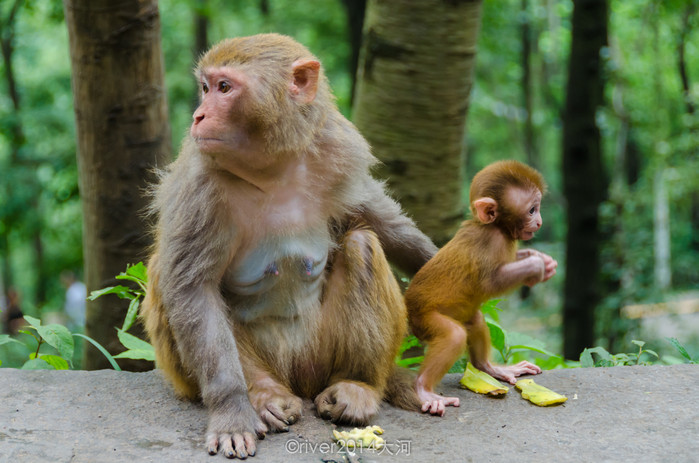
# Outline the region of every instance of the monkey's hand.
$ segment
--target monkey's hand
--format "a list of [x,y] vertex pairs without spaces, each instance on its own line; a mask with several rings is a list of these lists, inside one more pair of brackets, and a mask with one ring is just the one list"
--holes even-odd
[[531,287],[543,281],[546,274],[546,265],[543,256],[537,251],[529,250],[533,253],[519,262],[526,263],[529,268],[529,276],[524,279],[523,284],[527,286]]
[[550,256],[546,254],[539,252],[540,255],[544,261],[545,268],[544,275],[543,279],[540,281],[544,282],[548,280],[556,274],[556,270],[558,265],[557,261]]
[[209,423],[206,438],[206,447],[209,454],[214,455],[220,450],[228,459],[236,457],[243,459],[256,454],[256,438],[264,438],[267,428],[260,419],[248,400],[247,395],[235,395],[228,403],[218,404],[214,407],[210,407],[209,416]]
[[302,400],[293,394],[287,389],[270,378],[253,384],[249,392],[250,401],[263,421],[271,431],[280,432],[289,432],[289,425],[296,422],[302,413]]

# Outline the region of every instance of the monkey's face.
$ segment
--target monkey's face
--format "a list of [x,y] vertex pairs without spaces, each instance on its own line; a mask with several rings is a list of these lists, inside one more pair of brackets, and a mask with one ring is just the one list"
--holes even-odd
[[240,112],[237,108],[245,86],[244,76],[233,69],[225,67],[204,69],[199,75],[199,85],[201,96],[200,104],[193,114],[193,121],[190,132],[202,152],[209,154],[214,154],[218,151],[227,151],[245,142],[241,137],[244,133],[243,127],[236,123],[236,113]]
[[540,212],[540,207],[542,195],[541,191],[536,188],[526,190],[520,188],[512,187],[507,190],[505,197],[505,202],[507,205],[507,212],[510,216],[509,221],[513,223],[515,231],[515,239],[519,239],[524,241],[533,239],[535,232],[539,230],[542,224],[542,218]]
[[271,160],[260,155],[263,144],[263,122],[256,116],[255,105],[250,103],[253,84],[245,72],[234,67],[225,66],[203,69],[198,73],[201,101],[194,113],[190,133],[201,153],[211,156],[220,166],[230,171],[233,166],[259,169],[266,167]]

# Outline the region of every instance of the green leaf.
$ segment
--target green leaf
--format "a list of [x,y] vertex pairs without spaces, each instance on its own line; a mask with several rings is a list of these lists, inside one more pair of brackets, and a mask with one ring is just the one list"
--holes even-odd
[[42,325],[40,320],[30,316],[26,315],[24,315],[25,322],[26,321],[27,321],[31,327],[35,328]]
[[119,286],[109,287],[100,290],[92,291],[88,299],[91,300],[95,300],[95,299],[108,294],[116,294],[119,298],[124,299],[133,299],[133,294],[131,289],[125,286],[117,285]]
[[599,347],[587,348],[581,353],[580,358],[581,367],[586,368],[594,367],[599,365],[594,362],[592,355],[593,353],[597,354],[601,357],[603,362],[613,362],[612,356],[604,348],[597,346]]
[[485,302],[481,307],[481,312],[485,315],[490,316],[494,321],[499,322],[499,312],[503,310],[496,305],[503,300],[501,299],[492,299]]
[[139,338],[120,329],[117,329],[118,333],[118,337],[120,341],[127,349],[138,350],[153,350],[153,347],[147,342]]
[[116,276],[117,279],[128,280],[137,283],[141,289],[141,291],[132,291],[135,296],[143,296],[146,289],[147,283],[147,270],[145,266],[141,261],[137,265],[128,266],[126,272],[123,272]]
[[1,336],[0,334],[0,345],[6,344],[12,342],[24,345],[24,344],[16,339],[12,338],[10,335],[6,334],[2,334]]
[[564,357],[557,355],[553,355],[546,358],[537,358],[534,360],[535,364],[542,368],[544,370],[549,370],[557,368],[567,368],[568,366],[565,361]]
[[666,338],[665,338],[685,359],[689,361],[693,361],[692,357],[690,356],[688,352],[685,348],[679,341],[677,338],[672,337],[672,338],[668,337]]
[[152,348],[149,350],[135,349],[131,349],[123,352],[114,356],[114,358],[120,359],[121,358],[137,359],[140,360],[155,361],[155,354]]
[[131,300],[122,328],[123,331],[128,331],[133,325],[138,316],[138,312],[140,304],[140,301],[137,297]]
[[583,350],[583,351],[580,355],[580,364],[582,368],[589,368],[594,367],[594,361],[591,354],[587,348]]
[[138,263],[127,267],[126,275],[131,276],[144,283],[147,283],[147,269],[143,262]]
[[505,352],[505,333],[503,329],[495,322],[491,321],[485,321],[489,329],[491,338],[491,343],[495,349],[501,352]]
[[72,359],[74,351],[74,342],[70,331],[64,326],[57,324],[50,324],[43,326],[37,326],[36,330],[46,343],[57,349],[63,359]]
[[93,339],[83,334],[79,333],[74,333],[73,336],[81,337],[81,338],[85,339],[96,347],[108,360],[112,366],[116,371],[122,371],[121,369],[114,359],[114,358],[103,346]]
[[36,359],[31,359],[24,363],[21,369],[24,370],[52,370],[56,368],[41,358],[34,358]]
[[68,370],[69,366],[68,362],[63,358],[55,355],[42,354],[40,357],[41,360],[43,360],[57,370]]
[[640,347],[641,349],[646,343],[646,342],[638,340],[632,340],[631,342],[636,345]]
[[642,352],[645,353],[646,353],[651,355],[658,359],[660,358],[658,354],[653,350],[647,349]]
[[396,364],[401,367],[409,367],[413,365],[421,364],[424,360],[424,356],[416,356],[418,357],[413,357],[402,359],[400,359],[396,360]]

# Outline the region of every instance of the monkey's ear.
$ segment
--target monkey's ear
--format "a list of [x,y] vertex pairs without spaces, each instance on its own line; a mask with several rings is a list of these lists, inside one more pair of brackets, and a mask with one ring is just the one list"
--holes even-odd
[[498,207],[497,203],[494,199],[487,197],[483,197],[478,199],[473,202],[473,207],[475,208],[477,216],[480,221],[485,224],[491,223],[495,220],[498,215]]
[[311,103],[314,99],[316,95],[320,67],[320,63],[315,60],[300,60],[295,61],[292,65],[293,79],[290,85],[291,97],[300,103],[305,104]]

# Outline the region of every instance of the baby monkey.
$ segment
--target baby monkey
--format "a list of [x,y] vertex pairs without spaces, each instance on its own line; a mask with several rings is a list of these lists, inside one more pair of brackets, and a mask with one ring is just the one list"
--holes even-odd
[[412,331],[428,348],[416,381],[416,389],[422,404],[422,411],[443,416],[446,406],[459,406],[459,398],[436,395],[434,388],[468,346],[470,361],[475,367],[497,378],[514,384],[518,375],[542,373],[538,366],[525,361],[509,366],[496,366],[489,361],[490,333],[480,308],[485,301],[522,285],[532,286],[549,279],[556,273],[557,262],[546,254],[530,249],[517,250],[517,240],[530,240],[541,226],[540,204],[546,185],[540,173],[518,161],[499,161],[487,166],[474,177],[470,190],[470,209],[473,217],[463,222],[456,234],[415,276],[405,294]]

